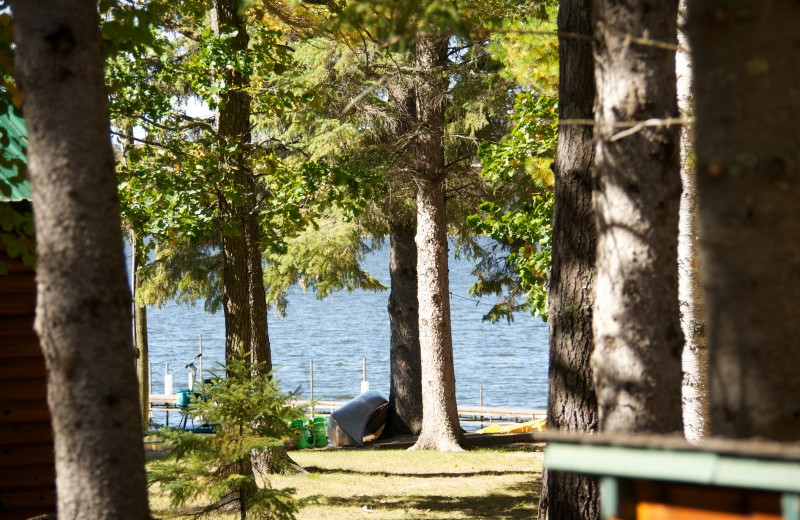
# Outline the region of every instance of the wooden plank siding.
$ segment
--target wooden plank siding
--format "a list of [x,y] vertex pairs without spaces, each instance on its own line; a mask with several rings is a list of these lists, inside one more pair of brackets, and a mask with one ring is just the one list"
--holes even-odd
[[37,515],[54,514],[56,509],[55,472],[51,419],[46,400],[46,370],[38,339],[33,328],[36,295],[35,272],[17,260],[8,258],[3,244],[0,240],[0,259],[9,269],[8,275],[0,275],[0,518],[7,520],[26,519]]

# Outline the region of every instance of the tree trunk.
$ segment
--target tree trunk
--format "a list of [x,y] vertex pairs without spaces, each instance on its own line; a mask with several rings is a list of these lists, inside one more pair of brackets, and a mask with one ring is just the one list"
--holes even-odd
[[418,259],[419,334],[421,355],[423,418],[421,433],[413,449],[432,449],[442,451],[461,450],[464,438],[459,425],[456,396],[449,300],[448,257],[448,241],[445,214],[445,176],[443,137],[446,84],[440,73],[447,60],[447,35],[421,35],[416,42],[416,61],[421,76],[417,88],[417,113],[420,125],[416,140],[418,149],[415,181],[417,185],[417,225],[416,240]]
[[[404,145],[395,145],[399,160],[390,178],[392,185],[388,202],[390,249],[390,281],[391,289],[388,307],[390,323],[390,381],[389,414],[384,432],[385,437],[395,434],[419,434],[422,427],[422,383],[419,336],[419,305],[417,291],[417,250],[415,241],[416,219],[411,186],[411,180],[403,170],[414,169],[413,161]],[[401,76],[389,82],[387,86],[390,100],[396,112],[398,123],[394,130],[395,143],[405,143],[411,140],[417,125],[417,110],[415,89],[409,77]]]
[[[699,442],[707,435],[708,415],[708,355],[704,327],[705,322],[703,297],[698,258],[698,233],[696,191],[696,173],[691,158],[693,146],[693,133],[691,125],[682,125],[681,130],[681,171],[682,191],[679,214],[678,258],[679,276],[679,300],[681,315],[681,325],[685,340],[682,356],[683,379],[682,390],[684,434],[690,442]],[[677,86],[679,110],[685,118],[693,112],[691,89],[691,65],[687,37],[682,27],[685,23],[686,0],[681,0],[678,23],[679,29],[678,37],[681,48],[676,55]]]
[[[593,384],[590,362],[593,345],[592,322],[592,290],[597,240],[592,200],[593,132],[591,126],[561,125],[559,131],[555,162],[555,194],[553,232],[552,266],[549,290],[550,350],[548,414],[548,430],[590,433],[597,430],[597,402]],[[562,37],[560,41],[559,112],[563,119],[592,119],[595,94],[592,48],[589,40]],[[583,475],[544,471],[539,510],[539,519],[578,520],[593,520],[599,518],[597,479]],[[591,4],[572,0],[562,0],[559,6],[559,32],[591,35]]]
[[[236,145],[236,152],[224,158],[221,166],[228,171],[227,184],[219,190],[220,213],[224,224],[234,228],[223,231],[222,249],[223,257],[223,301],[225,309],[226,335],[226,359],[248,355],[251,361],[265,363],[267,372],[272,369],[268,334],[266,300],[263,278],[260,247],[261,235],[257,217],[256,179],[247,164],[245,147],[251,143],[250,115],[251,111],[251,97],[246,91],[249,81],[239,70],[227,70],[225,82],[226,86],[216,117],[218,133],[228,146]],[[244,19],[238,14],[239,0],[215,0],[212,25],[217,35],[229,29],[238,31],[231,41],[232,51],[243,53],[247,51],[249,39]],[[236,192],[238,197],[230,197],[231,192]]]
[[[133,328],[133,343],[136,361],[136,368],[139,385],[139,402],[143,421],[147,422],[150,418],[150,394],[149,353],[147,321],[147,311],[146,306],[137,303],[136,298],[142,286],[142,279],[139,273],[139,268],[147,264],[147,253],[141,236],[137,234],[133,223],[131,223],[130,236],[130,255],[132,296]],[[125,128],[126,138],[123,145],[122,154],[127,165],[129,159],[129,152],[134,146],[133,128],[129,125]]]
[[390,322],[390,383],[389,414],[383,435],[400,434],[419,434],[422,426],[422,384],[419,333],[419,312],[417,292],[417,251],[415,241],[415,222],[393,222],[389,222],[390,234],[390,268],[391,290],[388,307]]
[[133,278],[133,292],[134,300],[132,305],[134,316],[133,323],[134,331],[133,335],[136,355],[136,367],[139,385],[139,399],[143,421],[148,420],[150,411],[149,400],[150,395],[149,380],[149,352],[147,322],[147,311],[146,306],[136,303],[135,296],[141,288],[142,281],[138,271],[139,267],[145,264],[147,254],[143,250],[141,238],[137,237],[134,231],[131,231],[131,258]]
[[98,17],[95,2],[15,0],[12,4],[17,48],[16,75],[22,92],[29,135],[28,166],[36,224],[38,293],[36,323],[48,369],[48,398],[55,440],[58,507],[59,519],[145,519],[149,517],[140,412],[131,337],[130,291],[126,279],[113,153],[110,142]]
[[591,360],[598,403],[600,430],[612,432],[682,432],[681,399],[681,353],[683,341],[679,317],[677,271],[678,206],[681,194],[677,126],[623,128],[618,125],[656,118],[677,117],[675,52],[630,39],[646,38],[675,45],[677,37],[677,1],[623,3],[607,0],[593,2],[593,20],[595,28],[595,74],[598,94],[595,134],[596,190],[592,192],[598,225],[597,274],[595,279],[594,326],[595,349]]
[[[150,416],[150,401],[149,348],[147,330],[147,313],[146,306],[135,303],[134,334],[136,343],[137,361],[137,373],[139,385],[139,398],[143,421],[149,420]],[[138,279],[137,275],[137,284],[140,283]]]
[[461,449],[463,438],[458,418],[449,305],[448,252],[444,207],[445,207],[444,182],[419,179],[418,183],[417,212],[418,221],[416,239],[418,255],[419,336],[421,357],[423,418],[420,435],[413,449],[432,449],[442,451],[456,451]]
[[710,434],[735,438],[755,436],[781,441],[796,441],[800,436],[800,378],[796,373],[800,364],[800,245],[800,158],[797,137],[800,132],[800,83],[796,80],[800,64],[797,23],[800,18],[799,3],[774,0],[763,2],[697,0],[689,5],[688,30],[693,51],[696,118],[697,182],[711,372]]
[[238,359],[250,353],[252,342],[252,331],[250,318],[247,241],[244,235],[246,231],[243,227],[245,210],[229,200],[225,194],[219,194],[220,214],[226,223],[233,225],[235,229],[222,230],[222,256],[223,300],[225,315],[225,360]]
[[252,197],[248,206],[247,225],[248,230],[247,237],[248,263],[248,293],[252,334],[251,363],[265,363],[265,368],[268,372],[272,370],[271,351],[269,339],[266,294],[264,282],[261,248],[261,231],[257,217],[256,188],[255,178],[251,174],[250,185]]

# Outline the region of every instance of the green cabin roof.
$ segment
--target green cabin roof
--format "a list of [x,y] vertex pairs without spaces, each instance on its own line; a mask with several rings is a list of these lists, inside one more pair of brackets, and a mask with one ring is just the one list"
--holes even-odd
[[27,156],[27,131],[24,119],[19,115],[19,111],[12,104],[0,102],[0,201],[9,201],[30,200],[30,187],[26,176]]

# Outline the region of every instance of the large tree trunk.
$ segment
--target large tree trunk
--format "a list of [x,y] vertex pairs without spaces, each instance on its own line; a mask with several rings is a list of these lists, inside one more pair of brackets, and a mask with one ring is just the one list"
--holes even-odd
[[417,434],[421,431],[423,414],[419,330],[419,319],[417,291],[417,251],[415,241],[415,222],[393,222],[389,222],[390,234],[390,270],[391,290],[388,307],[390,322],[390,383],[389,414],[384,432],[385,435],[398,434]]
[[417,136],[417,161],[415,181],[417,185],[417,227],[419,326],[421,357],[423,412],[422,428],[417,442],[412,449],[432,449],[442,451],[460,450],[463,440],[457,409],[449,300],[448,257],[448,241],[445,214],[445,176],[443,137],[446,84],[440,73],[447,60],[446,56],[448,37],[444,35],[420,35],[416,44],[416,61],[421,76],[417,89],[417,113],[420,126]]
[[800,18],[799,3],[774,0],[763,2],[697,0],[689,5],[688,30],[693,51],[696,119],[697,187],[699,200],[703,281],[705,287],[711,372],[711,435],[735,437],[757,436],[782,441],[797,441],[800,435],[800,378],[797,373],[800,362],[800,198],[800,158],[797,137],[800,133],[800,52],[797,22]]
[[417,291],[417,249],[415,241],[416,219],[413,201],[408,200],[413,194],[411,180],[403,170],[413,166],[405,145],[414,134],[418,121],[415,88],[408,77],[401,76],[388,83],[389,97],[397,115],[397,125],[394,130],[394,152],[399,159],[396,164],[397,169],[391,173],[392,186],[388,200],[390,251],[390,281],[391,289],[388,306],[390,325],[390,381],[389,414],[383,435],[402,434],[419,435],[422,427],[422,382],[419,335],[419,305]]
[[[559,130],[555,164],[555,195],[553,233],[552,266],[549,291],[550,351],[547,426],[550,430],[590,433],[597,430],[597,401],[592,380],[590,362],[593,346],[592,321],[592,289],[597,239],[592,201],[593,131],[590,126],[562,125]],[[562,118],[592,119],[595,94],[593,60],[591,42],[583,39],[561,37],[560,41],[559,112]],[[578,520],[592,520],[599,518],[597,479],[584,475],[544,471],[539,510],[539,519]],[[591,36],[590,14],[592,4],[573,0],[561,0],[559,7],[559,32]]]
[[[222,220],[227,225],[233,226],[233,230],[223,231],[222,249],[223,259],[223,284],[226,330],[226,359],[248,355],[251,361],[265,363],[268,371],[272,369],[267,323],[266,299],[263,280],[260,247],[260,230],[257,219],[256,182],[253,173],[247,165],[246,148],[251,142],[250,114],[251,110],[251,97],[246,91],[249,81],[239,70],[227,70],[226,75],[226,89],[217,112],[217,132],[229,145],[236,145],[236,152],[225,158],[220,166],[228,170],[227,183],[218,193]],[[233,52],[247,52],[249,40],[245,22],[237,12],[240,2],[236,0],[215,0],[212,26],[217,35],[232,28],[238,32],[230,41]],[[229,197],[234,190],[240,197]]]
[[595,285],[593,374],[598,401],[600,430],[612,432],[682,432],[681,389],[681,353],[683,341],[679,318],[677,272],[678,209],[681,189],[679,172],[678,129],[674,126],[628,128],[624,134],[619,125],[656,118],[676,118],[677,111],[674,51],[630,39],[641,37],[676,45],[677,33],[677,1],[623,3],[610,0],[593,1],[593,21],[595,25],[595,75],[597,79],[596,148],[596,190],[592,193],[598,226],[597,272]]
[[28,166],[36,222],[38,291],[36,323],[48,369],[48,397],[55,439],[58,509],[59,519],[145,519],[149,517],[140,413],[131,336],[130,292],[126,278],[113,156],[109,135],[98,16],[95,2],[77,1],[16,0],[12,2],[17,48],[17,79],[22,91],[29,136]]
[[418,252],[419,337],[421,356],[423,418],[420,435],[413,449],[430,449],[442,451],[460,451],[463,439],[458,417],[450,317],[448,271],[448,247],[444,209],[445,201],[443,181],[420,179],[418,183],[417,214],[418,219],[416,240]]
[[[698,232],[696,186],[696,174],[691,156],[693,151],[693,133],[691,125],[682,125],[681,130],[681,171],[682,191],[679,214],[678,258],[679,274],[679,297],[682,329],[685,339],[682,355],[683,382],[682,389],[684,433],[688,441],[699,442],[706,436],[708,423],[708,358],[707,345],[704,329],[705,322],[703,297],[698,258]],[[687,36],[682,29],[685,22],[686,0],[680,0],[679,27],[678,37],[681,48],[676,55],[677,90],[680,113],[686,118],[693,112],[691,89],[691,79],[692,75]]]

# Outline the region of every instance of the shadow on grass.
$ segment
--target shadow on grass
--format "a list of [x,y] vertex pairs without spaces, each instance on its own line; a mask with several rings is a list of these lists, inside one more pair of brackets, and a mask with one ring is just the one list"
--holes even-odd
[[530,481],[520,481],[506,488],[509,492],[515,492],[521,494],[530,494],[536,497],[537,504],[541,491],[542,485],[541,478],[537,478]]
[[495,493],[474,497],[458,497],[433,495],[427,496],[369,496],[335,497],[314,496],[303,499],[303,506],[322,505],[330,507],[357,508],[368,510],[397,511],[412,510],[423,513],[427,512],[440,518],[442,513],[461,513],[458,515],[454,514],[453,518],[490,518],[498,520],[514,520],[536,518],[539,497],[538,492],[526,489],[529,493],[523,496]]
[[478,447],[473,451],[489,450],[493,452],[505,452],[509,453],[514,452],[523,452],[532,453],[543,452],[545,447],[545,443],[513,443],[509,444],[492,446],[491,448]]
[[449,477],[453,478],[466,477],[493,476],[534,475],[533,471],[499,471],[491,470],[467,472],[449,472],[427,473],[403,473],[380,471],[364,471],[336,468],[323,468],[315,466],[304,466],[304,469],[310,473],[321,474],[360,475],[369,476],[392,477],[427,478],[445,478]]

